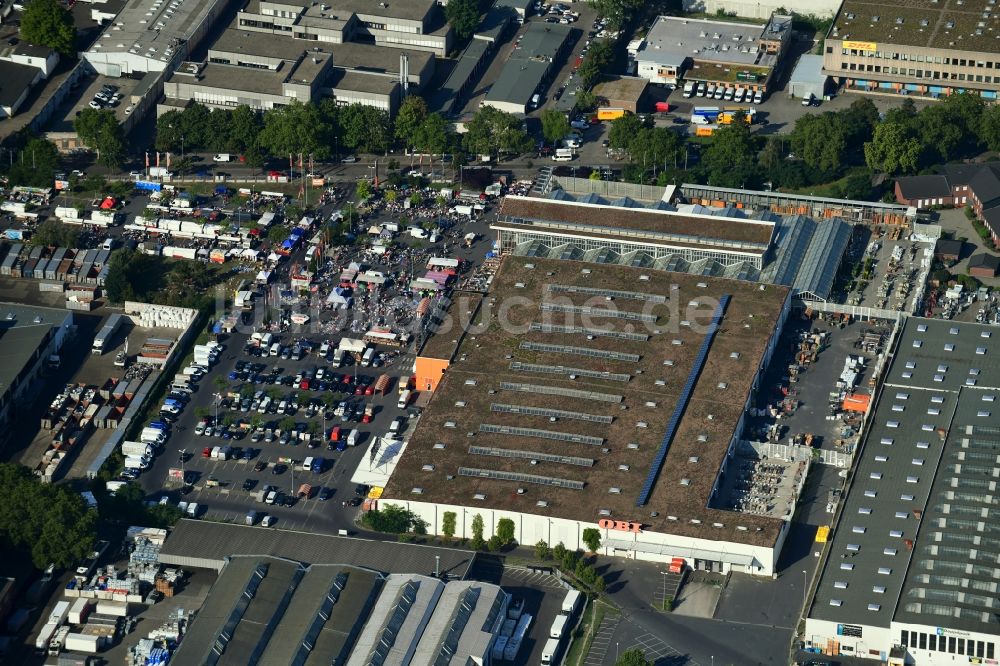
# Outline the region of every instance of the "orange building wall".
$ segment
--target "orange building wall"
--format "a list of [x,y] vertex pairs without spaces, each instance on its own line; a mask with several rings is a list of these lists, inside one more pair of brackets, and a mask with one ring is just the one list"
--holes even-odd
[[415,391],[435,391],[445,371],[451,363],[447,360],[425,357],[417,357],[415,367],[416,384]]

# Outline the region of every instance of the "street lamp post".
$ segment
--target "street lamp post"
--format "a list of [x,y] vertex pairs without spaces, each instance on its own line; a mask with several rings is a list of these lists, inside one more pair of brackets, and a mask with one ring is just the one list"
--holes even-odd
[[182,473],[182,486],[186,484],[186,474],[184,465],[187,452],[186,448],[182,448],[177,451],[179,451],[179,455]]
[[806,569],[802,570],[803,576],[804,587],[803,588],[803,610],[802,612],[804,617],[806,613],[806,598],[808,587],[808,574]]

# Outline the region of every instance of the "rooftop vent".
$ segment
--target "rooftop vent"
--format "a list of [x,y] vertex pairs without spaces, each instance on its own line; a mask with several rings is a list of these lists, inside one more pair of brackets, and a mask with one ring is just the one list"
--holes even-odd
[[621,494],[622,490],[620,487],[612,487],[610,488],[609,489],[609,493],[612,494],[617,494],[615,495]]
[[548,506],[548,502],[544,500],[539,500],[536,502],[536,506],[543,508],[547,507]]
[[609,509],[603,508],[605,509],[599,509],[599,515],[605,516],[609,516],[612,515],[612,511]]
[[473,499],[482,501],[486,499],[486,495],[482,493],[478,493],[474,494]]
[[433,464],[426,464],[422,466],[422,470],[430,472],[430,471],[434,471],[435,468]]
[[423,489],[419,487],[413,487],[411,491],[412,494],[421,494],[423,493]]

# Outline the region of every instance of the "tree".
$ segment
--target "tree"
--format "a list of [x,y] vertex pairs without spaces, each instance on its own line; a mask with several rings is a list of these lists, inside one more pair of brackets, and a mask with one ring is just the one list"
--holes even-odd
[[263,125],[261,116],[259,112],[245,105],[240,105],[231,111],[228,115],[227,147],[240,153],[244,153],[257,146],[258,141]]
[[455,536],[457,517],[456,512],[448,511],[443,514],[442,527],[442,532],[449,540]]
[[613,57],[613,46],[611,41],[607,39],[602,39],[594,42],[577,71],[583,89],[589,90],[599,79],[602,71],[611,64]]
[[597,105],[597,97],[589,90],[580,90],[577,95],[575,100],[574,109],[579,112],[589,112],[594,110]]
[[862,170],[850,174],[845,180],[838,193],[840,198],[855,200],[867,200],[870,198],[872,189],[871,174],[866,170]]
[[830,112],[819,114],[805,114],[799,117],[790,136],[791,146],[796,155],[812,168],[831,173],[837,172],[843,166],[848,145],[848,136],[843,114]]
[[544,540],[540,540],[535,544],[534,549],[535,555],[537,559],[544,560],[552,559],[552,552],[548,545]]
[[978,131],[980,137],[988,150],[993,151],[1000,151],[1000,106],[996,105],[991,105],[983,113]]
[[554,144],[563,139],[570,133],[571,129],[569,122],[564,113],[555,109],[550,108],[542,111],[540,117],[543,137],[549,142]]
[[583,542],[591,553],[595,553],[600,549],[601,543],[601,533],[599,529],[595,528],[585,528],[582,535],[582,540]]
[[561,562],[566,554],[567,550],[562,542],[558,542],[553,548],[551,553],[556,561]]
[[365,513],[362,519],[362,524],[367,527],[376,531],[397,534],[402,534],[412,530],[417,531],[423,523],[415,514],[397,504],[381,505],[380,509],[372,510]]
[[373,195],[373,189],[371,184],[369,181],[362,179],[357,182],[355,190],[356,197],[361,201],[365,201]]
[[118,122],[113,111],[105,109],[99,110],[85,108],[76,117],[73,122],[74,129],[84,144],[97,151],[99,162],[111,169],[115,169],[121,165],[125,156],[125,140],[122,128]]
[[900,122],[883,121],[876,127],[872,140],[864,144],[864,152],[867,165],[874,170],[884,171],[889,174],[912,173],[917,170],[922,149],[920,142],[913,134],[912,130]]
[[481,514],[477,513],[473,518],[471,525],[472,534],[473,534],[470,544],[473,549],[478,550],[482,548],[484,544],[483,533],[484,535],[484,522]]
[[462,41],[473,35],[479,24],[479,9],[477,0],[457,0],[453,2],[449,1],[445,9],[445,16],[452,27],[458,40]]
[[472,153],[488,155],[513,154],[521,154],[531,149],[533,142],[524,129],[522,120],[512,114],[487,105],[481,106],[467,125],[467,131],[463,137],[463,143],[466,149]]
[[612,29],[617,29],[622,27],[631,14],[638,8],[642,6],[642,0],[589,0],[589,4],[594,7],[600,17],[607,18]]
[[42,484],[26,467],[4,462],[0,467],[0,540],[6,547],[23,548],[29,551],[33,565],[40,570],[52,563],[61,568],[70,568],[92,552],[96,531],[97,513],[89,509],[78,492],[65,485]]
[[56,0],[32,0],[24,9],[21,16],[20,35],[24,40],[36,45],[49,47],[65,56],[69,56],[75,53],[74,45],[76,33],[72,17],[69,11]]
[[293,100],[291,104],[266,112],[263,121],[263,129],[259,135],[259,145],[273,155],[312,155],[317,159],[324,159],[330,154],[328,138],[332,129],[321,115],[317,106],[310,103],[306,104]]
[[339,112],[339,121],[345,147],[362,152],[373,153],[383,153],[388,149],[392,135],[390,118],[387,112],[370,106],[358,104],[353,104],[346,107],[342,107]]
[[423,98],[416,95],[407,96],[400,106],[395,121],[395,137],[402,142],[406,148],[410,149],[418,145],[420,128],[428,116],[428,111],[426,103]]
[[756,166],[757,144],[742,116],[737,116],[731,124],[722,127],[714,132],[712,142],[704,152],[702,161],[709,174],[709,184],[727,187],[747,187],[759,176]]
[[628,150],[632,144],[633,139],[639,132],[642,128],[642,123],[636,115],[629,113],[624,115],[611,121],[608,138],[610,148],[620,150]]
[[499,552],[503,547],[502,541],[498,535],[492,535],[487,542],[487,550],[490,552]]
[[58,150],[53,143],[43,138],[33,137],[24,144],[13,158],[13,163],[0,164],[0,168],[6,168],[10,185],[21,185],[39,187],[52,187],[54,174],[59,168],[60,159]]
[[783,139],[779,136],[769,136],[759,157],[759,165],[766,171],[772,171],[782,164],[785,158],[785,153],[783,145]]
[[615,663],[615,666],[653,666],[653,662],[646,659],[644,651],[640,649],[633,649],[627,651],[619,656]]
[[865,97],[853,101],[848,109],[839,112],[843,117],[848,140],[852,146],[859,146],[870,140],[876,126],[879,122],[879,112],[873,101],[869,98]]
[[77,247],[79,235],[79,231],[75,228],[60,222],[54,219],[48,219],[38,225],[30,240],[30,244],[36,246],[55,246],[73,248]]
[[603,594],[606,588],[606,582],[604,577],[600,575],[596,575],[593,583],[592,588],[597,595]]
[[502,546],[506,546],[515,542],[515,524],[513,520],[509,518],[502,518],[497,521],[496,528],[496,535],[500,541]]
[[441,114],[435,112],[428,115],[418,129],[416,146],[422,153],[435,154],[442,154],[446,151],[448,144],[448,123]]
[[924,152],[935,157],[935,161],[941,161],[945,162],[956,157],[965,142],[964,123],[942,103],[929,106],[920,112],[917,125],[919,133],[919,140],[923,144]]

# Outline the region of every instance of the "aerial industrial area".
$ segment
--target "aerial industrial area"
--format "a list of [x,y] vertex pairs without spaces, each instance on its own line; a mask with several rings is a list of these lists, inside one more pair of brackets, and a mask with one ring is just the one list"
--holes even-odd
[[690,666],[1000,664],[1000,411],[1000,104],[1000,18],[992,0],[685,0],[675,3],[632,0],[295,0],[0,0],[0,663],[64,666],[111,664]]

